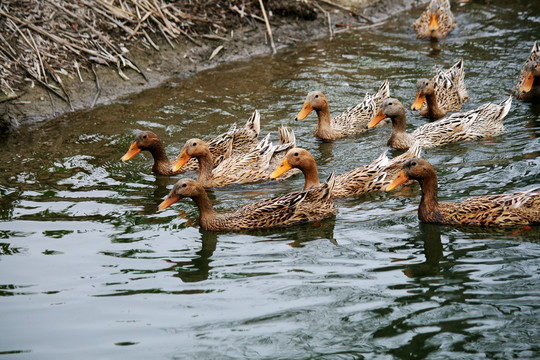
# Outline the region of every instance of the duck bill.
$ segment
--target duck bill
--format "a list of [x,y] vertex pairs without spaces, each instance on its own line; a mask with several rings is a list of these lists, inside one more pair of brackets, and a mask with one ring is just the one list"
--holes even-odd
[[435,14],[431,14],[429,26],[429,31],[436,31],[439,29],[438,20],[438,16]]
[[404,170],[401,170],[393,181],[387,186],[386,191],[389,191],[394,190],[394,189],[408,181],[409,179],[405,174]]
[[520,92],[529,92],[532,88],[534,80],[534,76],[533,76],[532,72],[527,72],[526,76],[520,89]]
[[141,149],[138,147],[136,142],[133,142],[128,151],[121,159],[123,162],[127,161],[131,159],[140,152],[141,152]]
[[371,128],[375,126],[381,121],[387,117],[385,116],[387,115],[383,114],[382,110],[379,110],[379,111],[371,121],[369,122],[368,127],[369,128]]
[[295,119],[296,120],[302,120],[306,118],[307,116],[313,109],[310,102],[308,101],[306,101],[303,106],[301,111],[298,114]]
[[185,149],[179,156],[176,161],[171,168],[172,172],[176,172],[180,170],[189,160],[191,158],[187,153]]
[[167,208],[179,200],[180,200],[180,196],[177,195],[173,193],[170,193],[165,200],[164,200],[159,204],[158,209],[159,210],[163,210]]
[[276,169],[270,176],[271,179],[274,179],[279,177],[285,173],[289,170],[293,168],[292,167],[288,162],[287,158],[285,158]]
[[420,110],[425,100],[425,95],[422,95],[418,92],[417,92],[415,100],[411,107],[411,110]]

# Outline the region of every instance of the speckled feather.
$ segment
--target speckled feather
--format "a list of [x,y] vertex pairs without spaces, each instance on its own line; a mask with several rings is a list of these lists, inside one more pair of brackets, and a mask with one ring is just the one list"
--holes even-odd
[[480,196],[467,199],[463,201],[454,203],[438,201],[438,188],[437,175],[432,165],[424,159],[416,158],[408,161],[404,164],[402,170],[394,182],[390,185],[389,189],[393,189],[408,180],[415,180],[419,182],[422,190],[422,195],[418,210],[418,217],[422,222],[444,224],[448,225],[503,226],[533,225],[540,224],[540,197],[539,188],[518,193]]
[[[461,110],[464,101],[469,99],[464,80],[465,72],[464,74],[463,60],[461,59],[448,70],[444,71],[437,67],[435,68],[436,74],[431,80],[434,87],[436,101],[439,109],[445,113]],[[424,115],[427,111],[427,102],[425,101],[420,110],[420,114]]]
[[[223,160],[231,156],[242,154],[246,153],[257,145],[258,141],[258,137],[260,130],[260,114],[258,110],[255,110],[243,128],[238,129],[236,123],[232,125],[228,131],[215,137],[208,142],[208,145],[214,161],[214,166],[218,166]],[[182,168],[178,173],[184,172],[190,170],[196,171],[198,168],[198,164],[196,159],[192,157]]]
[[381,85],[378,91],[375,95],[366,94],[362,102],[353,107],[350,107],[338,115],[331,119],[331,125],[333,129],[345,136],[365,131],[370,120],[375,114],[382,101],[390,96],[389,85],[388,80],[385,80]]
[[[233,155],[225,159],[217,166],[212,169],[209,175],[205,166],[201,161],[198,180],[205,188],[216,187],[222,187],[234,184],[246,184],[261,181],[270,180],[270,175],[273,169],[272,164],[279,163],[286,153],[288,149],[295,147],[295,139],[294,132],[288,128],[280,129],[281,139],[279,145],[273,145],[269,140],[270,134],[260,141],[257,146],[253,148],[246,153]],[[287,176],[295,175],[293,172]]]
[[[324,219],[333,216],[336,211],[331,193],[335,182],[335,176],[333,172],[326,182],[316,187],[312,187],[305,191],[295,192],[249,204],[233,212],[227,213],[216,213],[213,208],[204,189],[200,184],[193,180],[189,179],[180,180],[173,188],[169,197],[174,193],[181,198],[190,196],[197,204],[201,212],[199,223],[203,229],[214,231],[232,231],[290,226]],[[192,192],[184,192],[189,188]],[[188,186],[183,187],[184,183]]]
[[439,212],[445,224],[462,225],[495,225],[504,226],[531,225],[540,223],[540,194],[537,188],[526,192],[518,192],[509,194],[491,195],[470,198],[458,203],[453,203],[443,202],[439,203]]
[[[511,96],[499,104],[487,103],[474,110],[466,112],[453,114],[440,120],[423,125],[410,134],[400,130],[396,130],[395,123],[393,133],[387,144],[392,147],[403,150],[407,149],[416,142],[423,148],[431,148],[455,142],[464,141],[471,141],[498,135],[504,131],[503,120],[507,114],[511,106],[512,98]],[[401,118],[396,118],[392,120],[394,122],[401,121],[405,122],[405,111],[400,103],[402,110]],[[398,101],[394,99],[389,99],[393,102]],[[384,101],[382,105],[384,110],[385,105]],[[403,129],[406,127],[402,124]]]

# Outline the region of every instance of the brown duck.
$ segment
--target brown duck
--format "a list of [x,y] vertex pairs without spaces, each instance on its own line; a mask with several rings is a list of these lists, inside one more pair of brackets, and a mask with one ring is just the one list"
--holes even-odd
[[218,187],[222,187],[234,184],[246,184],[261,181],[270,180],[270,175],[275,164],[279,163],[285,156],[287,150],[295,146],[295,137],[293,131],[283,126],[280,130],[281,139],[279,145],[273,145],[269,140],[269,134],[255,147],[243,154],[233,155],[221,162],[218,166],[214,167],[213,158],[208,145],[203,141],[199,139],[191,139],[186,142],[177,160],[172,166],[171,171],[175,172],[182,168],[191,158],[196,158],[199,165],[199,169],[197,181],[205,188]]
[[[256,109],[243,128],[237,129],[236,124],[232,125],[229,131],[219,135],[208,142],[209,148],[214,157],[214,163],[219,164],[224,158],[234,154],[243,153],[257,145],[257,140],[260,129],[260,115]],[[198,167],[195,159],[191,161],[183,168],[176,171],[170,171],[176,159],[169,159],[166,154],[163,144],[156,134],[150,131],[145,131],[140,133],[136,136],[127,153],[120,159],[125,162],[131,159],[142,151],[149,151],[153,157],[154,161],[151,171],[157,174],[169,176],[181,173],[188,170],[194,170]]]
[[[334,198],[348,198],[358,196],[364,193],[382,191],[397,175],[401,169],[402,164],[408,159],[419,157],[421,149],[417,146],[413,146],[409,151],[391,160],[386,157],[386,151],[370,164],[362,166],[336,177],[335,185],[333,189],[333,194]],[[319,179],[317,166],[313,157],[307,150],[300,148],[295,148],[288,151],[285,158],[272,174],[270,178],[277,178],[293,168],[300,169],[304,175],[305,179],[304,190],[319,185]]]
[[193,179],[182,179],[177,182],[165,200],[159,205],[158,209],[163,210],[182,198],[191,197],[200,210],[199,224],[204,230],[219,231],[233,231],[268,228],[291,226],[321,220],[333,216],[336,211],[331,193],[335,182],[335,177],[333,173],[324,184],[303,191],[295,192],[249,204],[233,212],[225,213],[217,213],[214,209],[203,186]]
[[450,8],[450,4],[449,0],[432,0],[426,9],[416,21],[413,25],[413,29],[417,32],[417,38],[429,38],[435,40],[444,38],[456,27],[456,20]]
[[393,182],[385,190],[390,191],[410,179],[419,181],[422,191],[422,195],[418,211],[420,221],[428,223],[435,223],[451,225],[500,226],[534,225],[540,223],[540,193],[537,189],[509,194],[491,195],[470,198],[458,203],[438,202],[438,185],[436,172],[430,163],[422,159],[411,159],[404,164],[402,170]]
[[430,80],[424,78],[417,81],[416,99],[410,108],[413,110],[420,110],[420,115],[433,119],[438,119],[444,116],[449,112],[454,111],[459,111],[462,107],[463,102],[470,99],[466,89],[464,81],[464,75],[463,60],[461,59],[447,71],[436,68],[436,75]]
[[406,150],[416,142],[423,148],[431,148],[454,142],[476,140],[501,134],[504,130],[502,121],[509,111],[511,106],[512,98],[511,96],[499,104],[487,103],[474,110],[461,113],[455,113],[444,118],[421,126],[410,134],[406,132],[406,115],[404,107],[397,99],[389,98],[383,101],[381,109],[370,123],[369,128],[374,126],[387,117],[392,120],[393,131],[387,145],[400,150]]
[[382,84],[377,93],[373,96],[367,94],[361,104],[349,108],[333,118],[330,117],[330,112],[327,99],[323,93],[319,91],[310,92],[307,96],[301,110],[294,120],[304,120],[310,112],[315,110],[318,118],[318,123],[313,136],[326,140],[335,140],[340,138],[367,130],[367,125],[369,121],[373,116],[381,103],[384,99],[389,97],[389,85],[386,79]]

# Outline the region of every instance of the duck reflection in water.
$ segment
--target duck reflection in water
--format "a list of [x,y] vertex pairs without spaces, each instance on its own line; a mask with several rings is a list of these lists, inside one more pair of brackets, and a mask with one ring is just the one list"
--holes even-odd
[[208,279],[211,268],[210,264],[213,260],[211,258],[216,248],[218,233],[201,229],[200,229],[202,244],[200,250],[195,253],[189,261],[174,261],[170,259],[165,260],[166,262],[171,264],[171,266],[163,270],[174,272],[173,277],[178,277],[184,282],[200,282]]
[[403,270],[404,274],[410,278],[434,275],[439,273],[440,262],[443,257],[443,248],[441,240],[441,225],[424,223],[420,223],[419,226],[420,233],[415,237],[419,240],[423,241],[424,247],[425,261],[422,263],[408,265],[410,266]]

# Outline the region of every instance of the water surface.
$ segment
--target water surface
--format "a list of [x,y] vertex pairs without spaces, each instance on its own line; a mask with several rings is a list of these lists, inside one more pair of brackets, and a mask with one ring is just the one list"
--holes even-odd
[[[414,98],[416,79],[433,75],[433,66],[449,67],[463,57],[470,100],[463,106],[466,111],[489,101],[500,102],[513,90],[518,73],[540,31],[540,11],[533,1],[453,3],[459,27],[440,44],[417,40],[410,26],[421,9],[400,14],[380,27],[344,33],[304,44],[270,57],[224,65],[91,111],[75,113],[28,129],[0,144],[0,317],[1,321],[0,354],[7,358],[132,358],[264,359],[449,358],[539,358],[540,333],[540,248],[538,227],[525,231],[421,225],[415,215],[420,196],[418,183],[390,193],[371,194],[339,202],[337,216],[317,224],[285,229],[222,235],[201,230],[196,223],[197,207],[187,199],[160,213],[155,209],[177,179],[150,174],[151,159],[146,153],[125,164],[120,162],[136,131],[147,129],[156,132],[174,157],[189,137],[209,138],[228,129],[232,122],[243,124],[256,108],[261,112],[261,135],[271,132],[273,141],[277,141],[277,127],[288,124],[295,132],[299,146],[309,149],[318,162],[321,179],[335,169],[338,174],[372,161],[384,150],[391,128],[387,127],[329,143],[314,139],[315,113],[301,122],[293,122],[308,92],[318,88],[326,94],[333,114],[360,101],[366,92],[373,93],[384,79],[390,80],[391,93],[409,108]],[[427,151],[423,155],[438,169],[440,200],[457,201],[470,196],[525,190],[540,185],[540,106],[514,100],[503,135],[479,142],[455,144]],[[210,191],[212,200],[220,211],[302,188],[302,176],[286,182],[235,186]],[[409,130],[427,122],[408,109]]]

